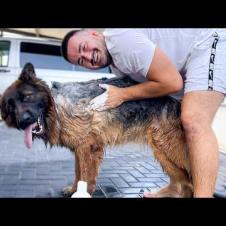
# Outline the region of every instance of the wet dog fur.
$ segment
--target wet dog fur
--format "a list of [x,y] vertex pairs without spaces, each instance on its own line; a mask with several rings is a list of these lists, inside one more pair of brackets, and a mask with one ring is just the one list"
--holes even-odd
[[168,96],[135,101],[126,102],[117,108],[101,112],[91,110],[89,107],[89,101],[105,91],[99,87],[99,83],[109,84],[121,87],[131,86],[138,83],[128,77],[107,79],[106,78],[85,82],[53,83],[51,90],[47,84],[36,76],[33,65],[28,62],[23,69],[18,79],[4,92],[1,102],[1,109],[2,117],[8,126],[23,130],[31,124],[36,122],[39,118],[43,127],[43,131],[39,134],[32,133],[32,139],[39,138],[51,146],[56,145],[68,148],[74,153],[75,159],[75,179],[73,185],[64,189],[64,194],[69,196],[75,192],[77,188],[77,181],[82,180],[88,182],[88,191],[91,195],[95,189],[98,173],[106,146],[115,146],[133,142],[139,144],[148,144],[152,149],[155,157],[161,165],[165,173],[167,173],[170,179],[169,185],[155,193],[149,193],[146,197],[192,197],[193,193],[193,188],[191,179],[189,157],[185,136],[180,119],[180,102]]

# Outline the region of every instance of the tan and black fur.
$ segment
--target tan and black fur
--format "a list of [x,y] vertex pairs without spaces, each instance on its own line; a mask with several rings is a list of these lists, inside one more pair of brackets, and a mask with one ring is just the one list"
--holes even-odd
[[88,82],[60,83],[53,83],[51,91],[46,83],[36,77],[33,66],[28,63],[24,68],[18,79],[3,94],[1,106],[2,116],[8,126],[23,130],[27,125],[35,122],[39,116],[44,127],[44,132],[40,135],[33,134],[33,138],[42,138],[46,144],[63,146],[69,148],[75,155],[76,167],[75,171],[76,175],[73,186],[63,191],[69,195],[76,191],[77,181],[82,180],[88,182],[88,190],[91,195],[95,189],[97,176],[103,156],[105,147],[125,144],[129,142],[134,142],[140,144],[148,144],[152,149],[155,157],[160,163],[163,169],[170,176],[170,183],[168,187],[161,190],[152,197],[192,197],[192,183],[190,175],[190,168],[188,150],[185,139],[185,135],[180,120],[180,103],[171,97],[165,97],[126,102],[119,107],[106,111],[100,112],[94,111],[89,108],[89,101],[105,91],[97,85],[101,83],[114,85],[120,87],[125,87],[137,84],[128,77],[107,79],[92,80]]

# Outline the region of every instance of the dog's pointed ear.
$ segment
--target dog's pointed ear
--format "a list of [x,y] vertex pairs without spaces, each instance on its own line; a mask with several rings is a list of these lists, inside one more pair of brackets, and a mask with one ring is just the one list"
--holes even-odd
[[34,79],[35,77],[36,79],[35,69],[34,71],[34,66],[30,63],[26,63],[19,77],[19,80],[26,81],[30,81]]

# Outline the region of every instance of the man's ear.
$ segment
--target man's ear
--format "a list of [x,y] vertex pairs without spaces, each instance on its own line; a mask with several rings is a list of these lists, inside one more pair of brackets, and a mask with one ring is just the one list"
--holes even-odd
[[93,36],[99,36],[98,32],[94,31],[92,33]]
[[19,77],[19,80],[21,80],[25,82],[26,81],[30,81],[34,79],[35,77],[36,79],[35,69],[34,71],[34,66],[30,63],[26,63]]
[[86,30],[88,31],[91,36],[95,36],[96,37],[100,36],[100,33],[98,31],[91,29]]

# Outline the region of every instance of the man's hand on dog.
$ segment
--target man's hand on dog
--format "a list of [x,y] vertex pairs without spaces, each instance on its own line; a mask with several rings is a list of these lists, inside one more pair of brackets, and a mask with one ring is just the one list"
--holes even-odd
[[99,84],[100,87],[106,90],[104,93],[96,97],[90,101],[90,106],[92,110],[100,111],[104,111],[110,109],[115,108],[121,105],[124,101],[122,97],[122,88],[119,88],[115,86],[104,84]]

